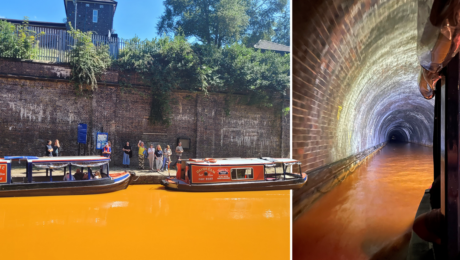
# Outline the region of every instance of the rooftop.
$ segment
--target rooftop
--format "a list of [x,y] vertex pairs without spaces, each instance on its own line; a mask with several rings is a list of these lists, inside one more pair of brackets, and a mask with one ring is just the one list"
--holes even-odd
[[290,52],[290,47],[285,45],[280,44],[264,40],[259,40],[259,42],[258,43],[254,45],[254,48],[266,50],[278,51],[285,52]]
[[[45,27],[60,29],[62,29],[66,30],[66,24],[64,23],[45,22],[42,21],[28,21],[28,22],[30,26]],[[13,24],[22,24],[23,22],[23,20],[13,19],[0,19],[1,20],[5,20]]]
[[297,163],[298,161],[296,160],[284,158],[266,158],[262,159],[258,158],[215,158],[216,162],[212,162],[204,161],[204,159],[197,159],[187,160],[186,159],[187,163],[191,163],[201,165],[208,165],[212,166],[225,165],[248,165],[263,164],[286,163]]

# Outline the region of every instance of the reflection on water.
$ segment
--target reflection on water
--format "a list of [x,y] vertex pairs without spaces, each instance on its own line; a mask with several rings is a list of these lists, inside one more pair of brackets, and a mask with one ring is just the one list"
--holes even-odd
[[166,191],[159,185],[132,185],[126,190],[107,194],[78,196],[11,198],[0,198],[0,224],[2,259],[158,259],[162,257],[173,259],[289,259],[290,245],[290,191],[234,192],[210,193],[190,193]]
[[412,144],[393,144],[389,143],[371,159],[359,167],[356,171],[330,192],[325,195],[297,220],[293,224],[293,259],[313,259],[317,260],[326,259],[366,259],[388,241],[402,234],[411,224],[425,189],[429,188],[433,180],[432,175],[432,153],[431,148]]

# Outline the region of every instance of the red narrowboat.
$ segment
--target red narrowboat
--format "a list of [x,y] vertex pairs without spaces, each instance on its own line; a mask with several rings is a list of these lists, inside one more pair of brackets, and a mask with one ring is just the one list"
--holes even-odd
[[193,159],[183,160],[177,164],[177,172],[175,177],[169,177],[161,182],[167,189],[183,191],[195,191],[199,192],[208,191],[246,191],[296,189],[302,187],[306,182],[308,177],[305,173],[301,173],[300,162],[292,159],[262,158],[228,158],[217,159],[207,158],[205,159]]

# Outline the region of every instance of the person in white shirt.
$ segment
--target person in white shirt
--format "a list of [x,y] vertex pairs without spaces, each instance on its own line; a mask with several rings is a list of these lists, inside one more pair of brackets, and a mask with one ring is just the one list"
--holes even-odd
[[75,180],[74,176],[70,175],[72,174],[66,173],[63,179],[65,181],[70,181],[68,180],[72,181]]
[[153,144],[151,144],[149,149],[148,150],[148,155],[149,165],[149,169],[153,171],[154,163],[154,159],[155,147],[154,149]]
[[179,142],[178,145],[175,150],[176,154],[176,160],[173,164],[174,167],[175,165],[177,170],[177,164],[179,160],[180,160],[184,150],[183,149],[181,142]]

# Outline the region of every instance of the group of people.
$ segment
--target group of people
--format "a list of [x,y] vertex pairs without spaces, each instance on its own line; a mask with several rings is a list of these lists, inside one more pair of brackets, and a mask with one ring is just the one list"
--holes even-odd
[[[180,141],[178,145],[175,150],[176,160],[171,164],[171,159],[172,151],[169,145],[167,145],[165,150],[163,151],[160,144],[158,144],[155,149],[153,144],[150,144],[150,148],[146,149],[144,146],[144,142],[140,140],[138,144],[139,169],[144,169],[144,161],[147,157],[149,161],[149,170],[158,172],[162,171],[167,170],[170,165],[175,166],[181,157],[184,151]],[[59,142],[60,141],[56,139],[53,146],[51,139],[48,141],[46,147],[46,156],[54,157],[59,155],[60,146]],[[129,168],[130,164],[130,159],[132,156],[132,149],[128,141],[123,148],[123,167]],[[111,145],[110,141],[104,146],[102,154],[105,157],[110,158],[112,152]],[[74,178],[78,180],[77,176],[73,177],[67,174],[64,178],[67,178],[67,180],[71,180]],[[75,175],[80,174],[78,169]]]
[[[148,158],[149,162],[149,170],[153,171],[155,170],[158,172],[162,171],[167,170],[170,164],[171,160],[172,151],[169,145],[167,145],[165,150],[163,151],[160,144],[158,144],[155,149],[153,144],[150,144],[150,148],[146,149],[143,142],[140,140],[138,143],[138,151],[139,165],[139,169],[144,169],[145,158]],[[182,155],[183,151],[182,145],[180,142],[176,148],[176,161],[170,166],[175,166]],[[126,153],[127,150],[131,152],[131,148],[128,143],[123,149]],[[129,161],[125,164],[125,156],[122,163],[129,168]]]
[[75,174],[73,175],[72,175],[69,173],[65,174],[64,178],[63,179],[64,181],[83,180],[88,180],[94,178],[94,179],[98,179],[102,178],[102,177],[99,171],[94,172],[94,176],[92,176],[87,172],[85,173],[83,172],[79,169],[77,169]]
[[60,146],[59,141],[60,140],[56,139],[53,145],[51,140],[48,140],[47,142],[45,155],[51,157],[57,157],[59,154]]

